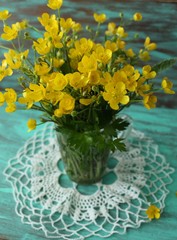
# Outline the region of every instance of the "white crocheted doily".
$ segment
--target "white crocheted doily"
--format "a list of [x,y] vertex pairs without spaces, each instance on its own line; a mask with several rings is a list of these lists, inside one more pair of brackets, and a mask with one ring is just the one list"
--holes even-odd
[[25,144],[23,148],[19,150],[17,154],[14,158],[9,160],[8,166],[5,170],[5,174],[7,178],[11,183],[13,187],[16,204],[16,213],[21,216],[22,221],[31,225],[36,230],[42,229],[48,238],[67,239],[86,239],[91,236],[105,238],[119,234],[124,234],[128,227],[138,228],[142,222],[148,222],[149,220],[145,212],[150,204],[154,204],[163,211],[165,205],[164,202],[168,192],[166,185],[171,182],[170,174],[174,171],[166,161],[164,156],[159,153],[157,145],[142,133],[133,129],[130,134],[127,144],[128,152],[117,152],[110,156],[106,172],[101,182],[87,186],[80,185],[70,181],[66,174],[62,163],[54,129],[52,124],[46,124],[45,128],[39,131],[30,139]]

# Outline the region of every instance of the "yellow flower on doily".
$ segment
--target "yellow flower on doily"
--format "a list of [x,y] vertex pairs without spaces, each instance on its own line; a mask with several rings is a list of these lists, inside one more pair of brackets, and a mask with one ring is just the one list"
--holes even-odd
[[148,209],[147,208],[146,213],[149,219],[155,219],[153,218],[159,219],[160,217],[160,209],[154,205],[150,205]]

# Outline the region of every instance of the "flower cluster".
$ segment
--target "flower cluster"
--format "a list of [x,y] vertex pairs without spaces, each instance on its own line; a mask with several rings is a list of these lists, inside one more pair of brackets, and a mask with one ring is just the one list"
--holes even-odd
[[[27,109],[32,109],[44,112],[46,114],[41,118],[41,122],[52,121],[61,127],[71,126],[80,131],[88,130],[93,125],[97,128],[101,129],[104,125],[112,121],[113,117],[125,107],[137,102],[142,102],[147,109],[155,108],[157,100],[155,92],[162,90],[168,94],[174,94],[171,81],[166,77],[163,78],[161,86],[158,90],[155,84],[155,78],[162,64],[152,66],[143,62],[150,60],[150,52],[156,49],[156,43],[152,42],[150,37],[146,37],[144,44],[140,50],[136,54],[132,48],[128,48],[128,35],[124,25],[123,16],[120,23],[109,22],[104,32],[99,26],[106,23],[108,17],[104,14],[100,14],[94,13],[93,17],[97,24],[96,31],[87,25],[86,29],[87,33],[91,37],[83,37],[83,26],[70,18],[65,19],[60,16],[60,9],[62,5],[62,0],[48,0],[47,6],[54,11],[57,10],[55,14],[43,13],[38,19],[41,26],[37,29],[26,21],[17,22],[9,26],[6,20],[12,15],[6,10],[0,12],[0,19],[4,25],[1,41],[7,41],[13,44],[4,55],[0,69],[0,82],[6,77],[12,76],[15,71],[21,73],[18,81],[22,88],[21,92],[16,93],[14,89],[6,87],[5,92],[0,92],[0,106],[7,103],[6,112],[14,112],[18,107],[23,106]],[[139,13],[135,13],[130,21],[138,22],[142,20],[142,15]],[[35,121],[31,118],[28,125],[31,130],[35,128]],[[167,61],[167,66],[172,63]],[[23,47],[30,45],[30,48]],[[102,30],[104,34],[101,37]]]

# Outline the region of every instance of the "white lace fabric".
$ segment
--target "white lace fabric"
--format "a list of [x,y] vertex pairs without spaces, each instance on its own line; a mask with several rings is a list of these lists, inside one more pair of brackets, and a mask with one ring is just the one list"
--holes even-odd
[[21,218],[24,223],[28,223],[35,229],[42,229],[48,239],[49,238],[80,240],[91,236],[95,236],[103,238],[108,238],[117,234],[125,234],[128,228],[138,228],[142,222],[150,221],[145,213],[149,205],[154,204],[163,211],[165,204],[165,199],[168,193],[167,185],[172,181],[170,176],[174,171],[167,162],[164,156],[159,153],[158,147],[152,140],[148,138],[142,133],[133,129],[127,142],[127,152],[116,152],[110,156],[106,173],[101,182],[87,186],[80,185],[70,181],[65,172],[56,138],[54,129],[52,124],[46,124],[45,128],[36,132],[34,136],[25,143],[14,158],[9,160],[8,165],[4,172],[13,187],[16,204],[16,212]]

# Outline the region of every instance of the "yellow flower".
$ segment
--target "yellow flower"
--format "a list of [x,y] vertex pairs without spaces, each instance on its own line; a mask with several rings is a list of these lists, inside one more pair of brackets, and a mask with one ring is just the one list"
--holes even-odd
[[152,79],[156,77],[156,72],[155,71],[151,71],[151,66],[149,65],[147,65],[143,67],[142,70],[143,77],[147,79]]
[[106,20],[106,15],[102,13],[102,14],[93,13],[95,14],[93,16],[95,21],[99,23],[104,23]]
[[87,106],[91,104],[93,102],[93,98],[87,99],[82,98],[82,99],[79,100],[79,102],[83,105]]
[[114,51],[118,50],[118,47],[116,43],[109,40],[108,39],[105,43],[105,48],[111,50],[112,52],[116,52]]
[[75,23],[72,19],[73,18],[66,18],[68,19],[61,18],[60,21],[60,26],[62,31],[65,32],[69,32],[67,31],[71,30]]
[[104,74],[103,72],[103,76],[100,80],[100,84],[105,86],[106,84],[112,81],[112,77],[109,72],[105,72]]
[[6,63],[11,67],[9,68],[15,69],[19,69],[21,67],[22,63],[23,60],[27,58],[29,51],[30,50],[23,51],[25,52],[18,53],[15,51],[11,49],[10,48],[9,52],[4,54]]
[[143,77],[141,77],[138,79],[137,86],[135,92],[139,94],[138,95],[142,96],[144,97],[147,93],[147,92],[151,90],[152,84],[150,84],[144,83],[148,80]]
[[126,89],[130,91],[130,92],[134,92],[136,90],[137,86],[137,80],[139,79],[140,75],[139,71],[134,69],[134,67],[128,64],[129,65],[126,65],[121,71],[120,69],[120,73],[125,74],[124,76],[123,74],[124,80],[122,77],[122,80],[125,84],[126,85]]
[[12,24],[12,27],[5,25],[3,29],[4,33],[2,35],[1,33],[1,38],[5,40],[10,41],[17,38],[18,34],[18,32],[16,28],[15,24]]
[[116,34],[121,38],[124,38],[128,36],[128,33],[126,33],[123,27],[119,26],[116,30]]
[[25,104],[27,105],[27,109],[30,109],[33,105],[34,102],[38,102],[44,99],[45,99],[46,90],[42,84],[36,84],[30,83],[29,86],[29,88],[26,88],[23,93],[23,97],[19,97],[18,100],[19,103],[21,104]]
[[55,10],[60,9],[63,3],[63,0],[48,0],[48,2],[47,6],[52,9]]
[[19,31],[23,30],[27,28],[27,22],[28,21],[24,20],[20,22],[16,22],[13,26],[14,26],[14,30],[15,28],[18,32]]
[[19,97],[18,100],[19,103],[22,104],[26,104],[27,105],[27,109],[30,109],[33,105],[34,102],[32,98],[31,97],[31,91],[27,88],[26,88],[23,93],[22,96],[24,97]]
[[109,24],[108,22],[108,30],[104,33],[109,36],[116,34],[116,24],[114,22],[110,22]]
[[52,65],[53,63],[54,68],[59,68],[64,64],[64,60],[62,59],[53,58],[52,61]]
[[6,92],[4,94],[5,101],[8,103],[6,104],[10,104],[16,102],[17,98],[17,94],[14,89],[10,88],[6,88],[5,90]]
[[39,64],[35,64],[34,67],[35,73],[40,76],[43,75],[47,75],[45,74],[49,73],[50,69],[51,69],[49,65],[45,62],[40,62]]
[[35,129],[36,127],[36,120],[34,119],[29,119],[27,123],[28,128],[28,132],[29,132]]
[[134,57],[135,55],[135,53],[134,53],[132,48],[131,48],[127,50],[126,51],[126,55],[129,57]]
[[87,54],[86,55],[91,52],[91,51],[93,47],[93,41],[90,39],[82,38],[79,40],[75,41],[74,45],[75,47],[75,49],[72,48],[70,51],[70,58],[74,58],[78,56],[82,56],[83,54]]
[[29,88],[31,91],[30,97],[34,102],[38,102],[44,99],[45,97],[46,90],[42,84],[38,84],[40,85],[31,83],[29,84]]
[[99,71],[91,71],[90,73],[89,71],[88,77],[89,81],[89,85],[94,86],[92,85],[96,85],[100,83],[100,75]]
[[116,43],[119,50],[120,49],[124,49],[125,47],[125,42],[120,39],[118,39]]
[[70,86],[71,86],[75,89],[77,90],[78,89],[85,87],[88,83],[89,79],[82,74],[79,73],[79,72],[75,72],[71,74],[67,74],[66,76],[69,82]]
[[35,49],[38,53],[38,54],[43,55],[45,55],[50,52],[51,48],[51,42],[47,39],[39,38],[38,40],[33,42],[33,45]]
[[62,97],[63,99],[64,93],[60,91],[53,90],[53,87],[51,85],[47,85],[46,90],[45,99],[49,101],[51,104],[55,106],[60,100],[61,102]]
[[96,47],[94,54],[95,58],[100,62],[104,64],[108,64],[111,59],[112,55],[112,51],[110,49],[106,49],[102,46],[98,45],[98,47]]
[[106,102],[107,100],[109,104],[112,109],[117,110],[119,109],[119,104],[121,104],[126,105],[129,101],[129,96],[126,95],[126,93],[127,93],[125,84],[122,82],[116,82],[118,83],[113,82],[109,82],[109,83],[105,85],[105,92],[103,92],[103,97]]
[[146,212],[147,215],[149,219],[155,219],[153,218],[159,219],[160,217],[160,209],[158,208],[154,205],[150,205]]
[[4,21],[4,20],[8,19],[11,15],[11,13],[10,15],[8,10],[2,10],[4,11],[0,11],[0,20]]
[[67,94],[65,94],[63,98],[61,100],[59,104],[59,107],[63,114],[70,114],[73,110],[75,106],[75,100],[71,95]]
[[8,106],[5,108],[6,109],[4,110],[8,113],[14,112],[16,109],[16,105],[13,103],[11,103],[6,105]]
[[157,97],[153,95],[152,94],[151,92],[150,94],[144,95],[144,101],[143,99],[144,106],[148,109],[155,108],[156,107]]
[[78,68],[79,72],[83,73],[87,73],[92,71],[96,71],[97,69],[97,62],[96,58],[92,55],[89,57],[85,55],[84,55],[81,61],[81,62],[78,63]]
[[142,48],[139,52],[139,58],[143,61],[149,61],[150,60],[150,56],[148,51],[143,51]]
[[12,69],[8,67],[7,68],[7,63],[4,59],[2,62],[2,66],[0,66],[0,81],[2,81],[4,77],[5,78],[7,76],[11,76],[13,73]]
[[44,35],[45,39],[49,39],[53,45],[53,46],[57,48],[61,48],[63,47],[63,43],[62,45],[61,40],[63,36],[63,32],[58,33],[58,29],[56,28],[52,28],[51,27],[50,32],[46,32]]
[[150,37],[146,37],[144,44],[145,49],[149,51],[155,50],[157,48],[157,44],[155,43],[151,43]]
[[133,15],[133,20],[136,21],[141,21],[142,20],[142,16],[141,13],[138,12]]
[[75,21],[72,27],[72,30],[76,32],[78,32],[82,30],[82,25],[79,23],[75,23]]
[[6,88],[5,90],[6,92],[4,94],[4,100],[6,101],[7,105],[7,107],[5,109],[6,112],[11,113],[9,112],[13,112],[16,110],[16,106],[15,103],[17,99],[17,95],[14,89],[10,88]]
[[42,26],[44,26],[46,31],[51,31],[51,28],[58,28],[58,23],[56,18],[56,14],[55,16],[54,14],[50,16],[48,13],[43,13],[41,17],[38,17],[38,21],[40,22]]
[[175,91],[171,90],[172,86],[173,88],[173,83],[166,77],[164,77],[162,81],[161,85],[165,93],[170,94],[175,94]]
[[75,106],[75,100],[71,95],[67,94],[65,94],[61,100],[59,104],[59,109],[57,109],[54,111],[54,115],[57,117],[62,117],[62,115],[66,114],[70,114],[73,110]]
[[0,92],[0,106],[2,106],[4,104],[5,100],[4,96],[2,92]]
[[52,76],[55,78],[52,79],[53,89],[56,90],[60,91],[62,90],[67,86],[68,82],[67,77],[61,73],[57,72],[55,74],[54,72]]

